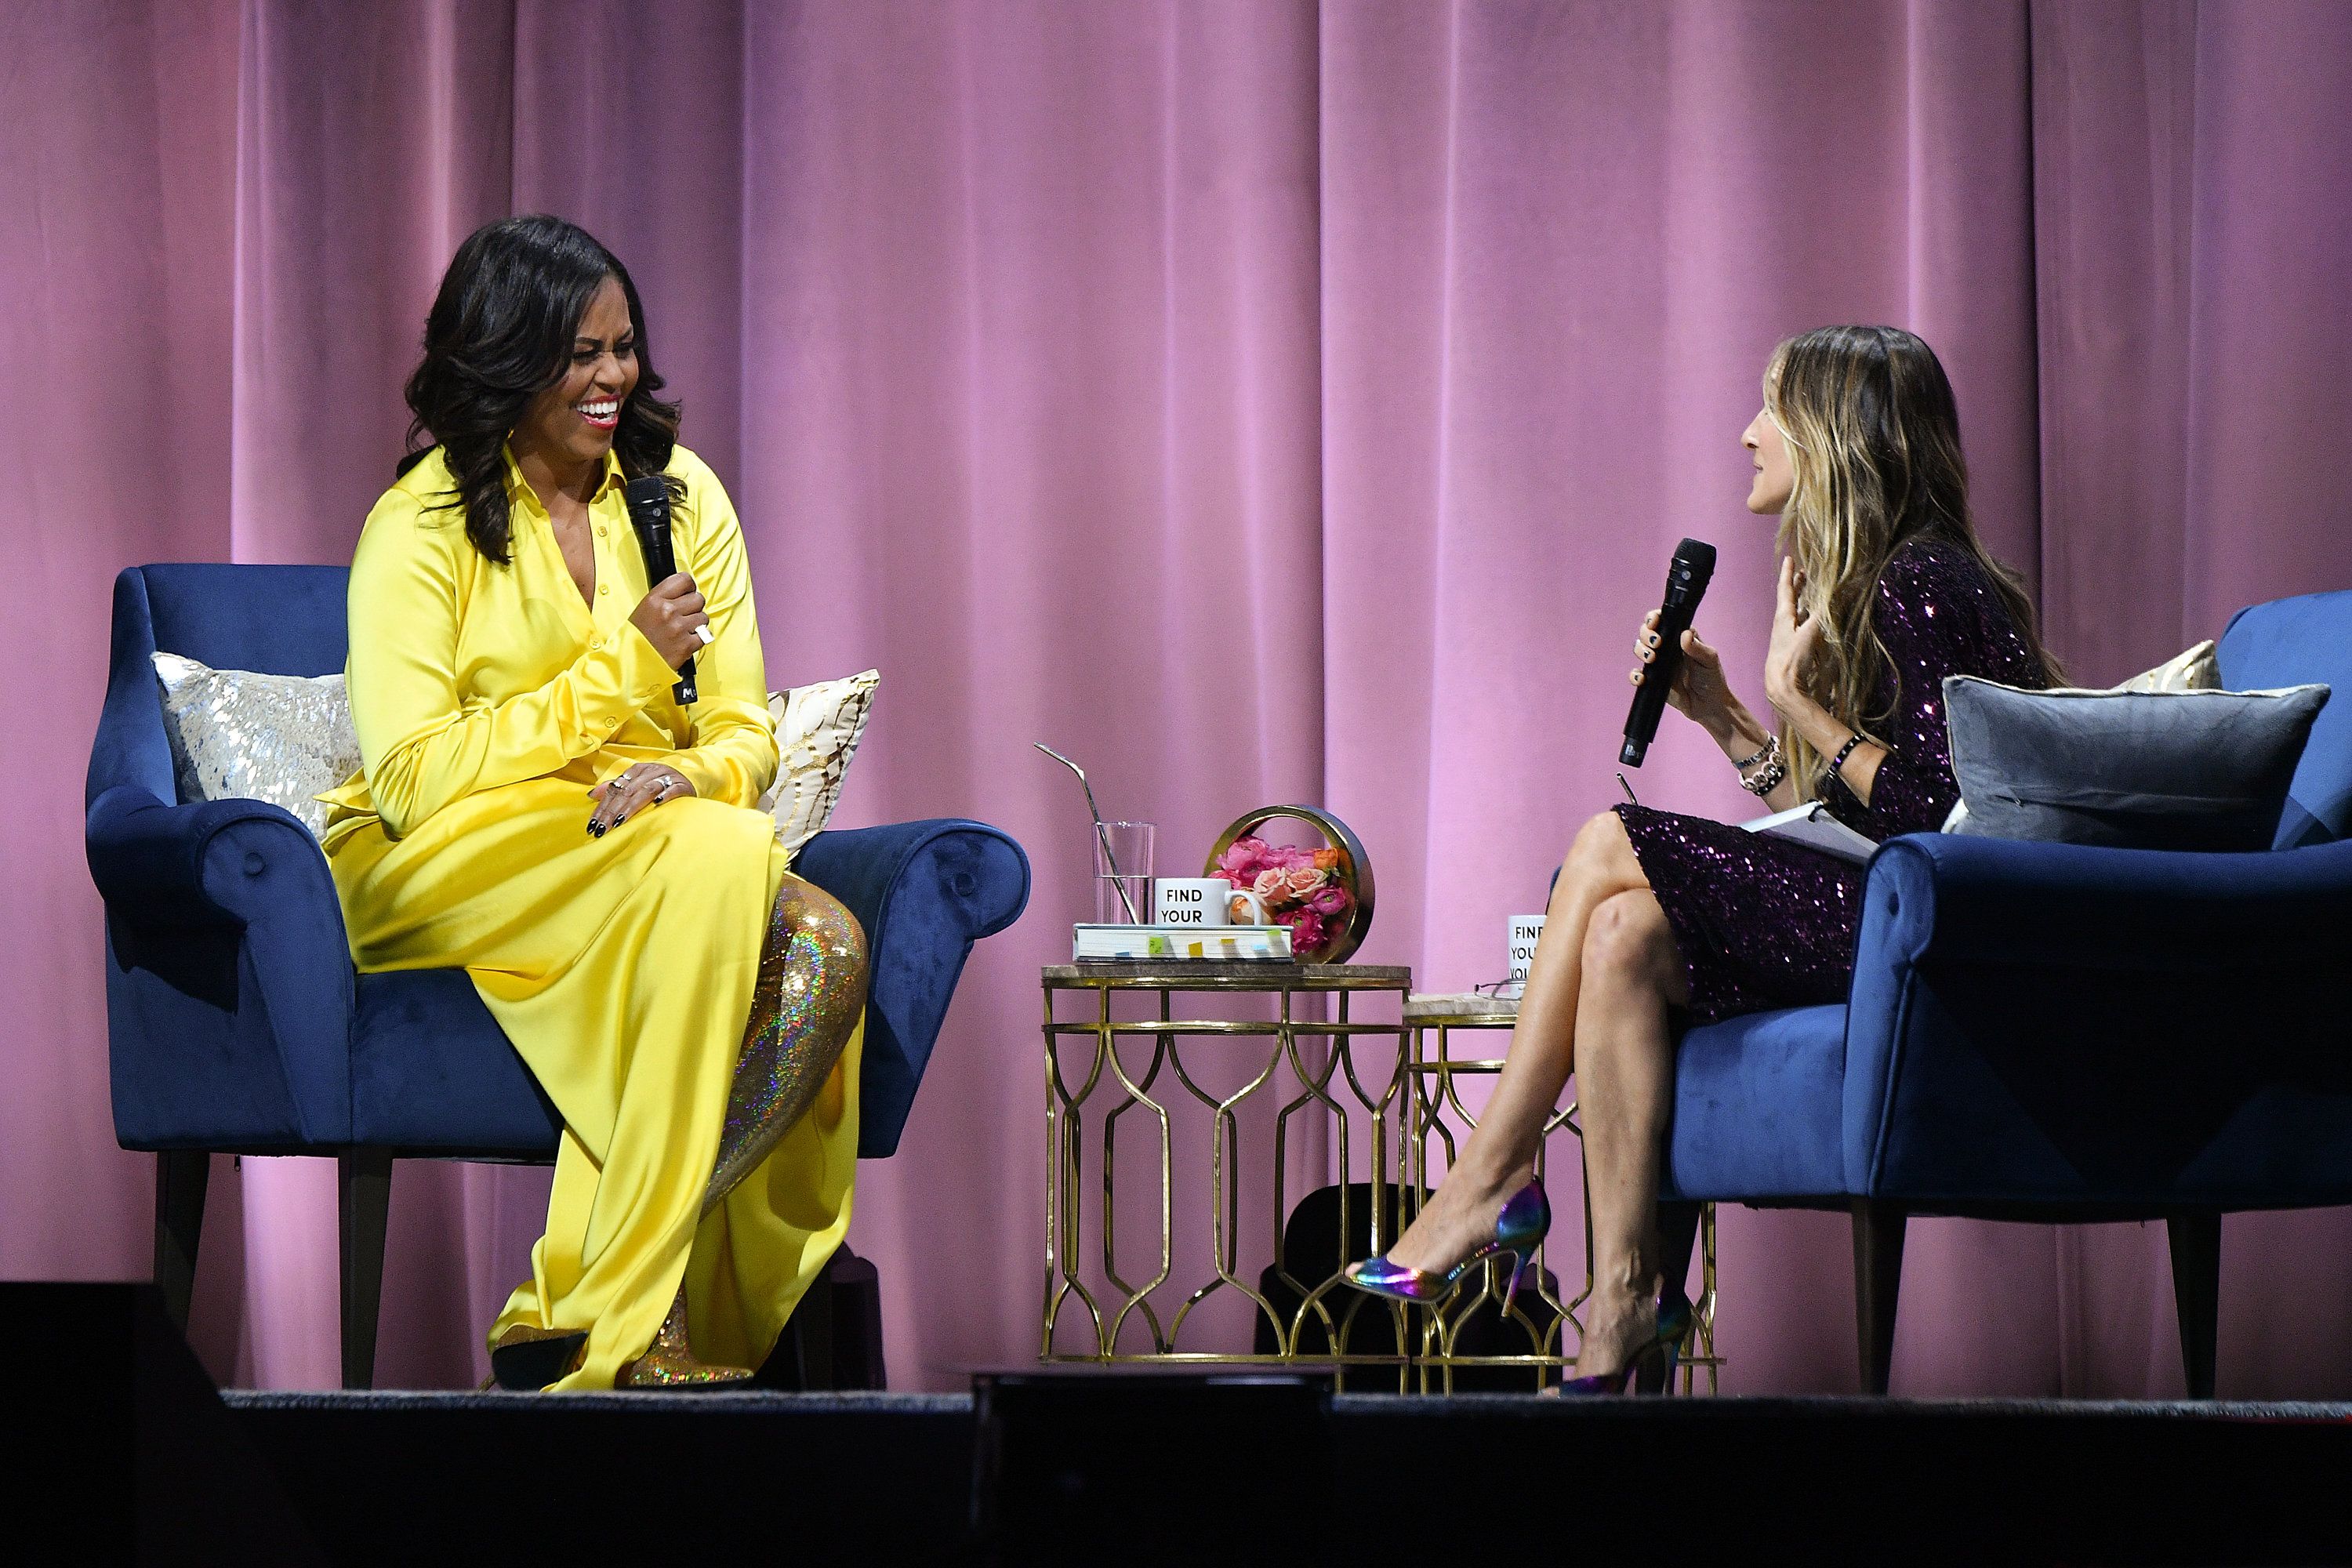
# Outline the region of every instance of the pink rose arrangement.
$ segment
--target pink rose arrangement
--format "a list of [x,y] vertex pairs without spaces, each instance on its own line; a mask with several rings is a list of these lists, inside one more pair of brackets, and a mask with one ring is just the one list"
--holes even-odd
[[1338,879],[1339,850],[1329,847],[1317,849],[1271,845],[1254,835],[1237,839],[1219,858],[1210,872],[1238,889],[1255,893],[1264,903],[1271,921],[1290,927],[1293,952],[1302,958],[1314,953],[1342,931],[1354,910],[1354,900]]

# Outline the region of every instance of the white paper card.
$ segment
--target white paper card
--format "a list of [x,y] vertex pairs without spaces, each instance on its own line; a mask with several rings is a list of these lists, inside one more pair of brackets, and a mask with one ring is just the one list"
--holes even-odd
[[1156,924],[1165,927],[1223,927],[1230,924],[1229,903],[1233,891],[1232,885],[1223,879],[1162,878],[1157,884]]
[[1740,825],[1748,831],[1783,839],[1856,865],[1867,862],[1878,844],[1856,832],[1832,816],[1825,806],[1816,801]]
[[1509,976],[1512,980],[1524,981],[1528,975],[1533,959],[1547,917],[1543,914],[1510,916],[1508,925]]

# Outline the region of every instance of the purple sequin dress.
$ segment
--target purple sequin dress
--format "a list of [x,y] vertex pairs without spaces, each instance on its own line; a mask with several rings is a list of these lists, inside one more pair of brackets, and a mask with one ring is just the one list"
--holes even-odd
[[[1669,922],[1686,967],[1692,1021],[1706,1023],[1745,1013],[1844,1000],[1849,990],[1861,910],[1862,867],[1728,825],[1630,805],[1615,807]],[[1876,772],[1867,807],[1833,778],[1822,790],[1822,802],[1839,820],[1874,840],[1938,829],[1959,795],[1951,766],[1942,695],[1943,679],[1959,673],[2031,688],[2043,685],[2041,668],[1984,573],[1966,550],[1937,541],[1916,538],[1897,549],[1880,576],[1874,624],[1891,658],[1898,689],[1891,718],[1874,727],[1891,748]]]

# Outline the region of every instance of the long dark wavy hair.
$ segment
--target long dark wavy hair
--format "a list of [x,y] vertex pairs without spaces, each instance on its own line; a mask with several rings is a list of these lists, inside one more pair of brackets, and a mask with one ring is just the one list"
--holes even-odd
[[413,416],[398,473],[404,474],[438,445],[457,484],[450,507],[463,506],[467,536],[484,557],[501,565],[510,561],[512,529],[501,448],[533,397],[565,375],[585,309],[606,277],[617,279],[626,299],[638,368],[638,381],[621,408],[613,445],[626,478],[662,473],[670,462],[679,424],[680,406],[656,397],[665,384],[651,362],[644,310],[628,271],[614,254],[582,228],[552,215],[527,215],[489,223],[473,233],[457,247],[425,325],[423,358],[404,388]]
[[[1895,552],[1914,537],[1938,540],[1975,559],[2049,685],[2060,684],[2064,671],[2042,639],[2032,601],[2020,576],[1991,555],[1973,526],[1956,399],[1945,371],[1931,348],[1915,334],[1891,326],[1840,325],[1817,329],[1780,343],[1764,374],[1764,407],[1789,446],[1795,483],[1780,527],[1780,543],[1806,575],[1805,608],[1822,622],[1822,643],[1807,683],[1816,700],[1844,722],[1864,729],[1886,720],[1895,685],[1891,658],[1874,623],[1878,579]],[[1826,762],[1792,730],[1781,737],[1801,797],[1816,794]]]

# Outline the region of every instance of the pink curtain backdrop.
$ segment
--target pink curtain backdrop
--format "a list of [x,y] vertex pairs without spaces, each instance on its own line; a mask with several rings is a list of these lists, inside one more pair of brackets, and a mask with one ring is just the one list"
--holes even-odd
[[[8,540],[35,567],[0,635],[46,731],[11,744],[0,853],[14,918],[0,956],[12,1049],[0,1113],[0,1277],[141,1278],[148,1266],[151,1162],[112,1145],[96,900],[80,857],[79,782],[103,682],[110,579],[123,564],[173,559],[342,563],[400,445],[403,380],[434,282],[465,232],[510,210],[556,210],[587,225],[631,263],[691,443],[730,482],[745,518],[777,684],[880,666],[885,684],[839,821],[976,815],[1027,844],[1039,874],[1031,914],[971,963],[898,1159],[864,1168],[852,1242],[881,1265],[895,1382],[925,1388],[1034,1355],[1043,1234],[1035,975],[1089,900],[1072,791],[1027,745],[1044,738],[1087,758],[1108,805],[1160,824],[1162,870],[1179,868],[1240,808],[1283,797],[1328,804],[1370,845],[1382,910],[1364,961],[1412,963],[1422,989],[1462,989],[1500,968],[1502,917],[1532,908],[1577,823],[1610,802],[1629,635],[1685,532],[1724,549],[1703,622],[1743,672],[1760,667],[1771,577],[1770,526],[1744,513],[1743,427],[1772,342],[1825,321],[1891,320],[1934,342],[1957,381],[1987,536],[2039,584],[2054,642],[2084,680],[2112,680],[2213,634],[2242,603],[2342,585],[2352,316],[2352,9],[2242,0],[1706,4],[725,4],[0,5],[0,73],[15,129],[0,164],[0,344],[21,388],[0,434]],[[2180,1388],[2162,1228],[1921,1224],[1908,1250],[1896,1392],[2149,1394]],[[326,1163],[257,1159],[215,1170],[193,1337],[224,1381],[309,1387],[335,1381],[334,1192]],[[479,1332],[537,1234],[543,1173],[404,1162],[395,1183],[379,1381],[449,1387],[480,1376]],[[2231,1218],[2225,1237],[2221,1389],[2243,1395],[2352,1393],[2352,1224],[2336,1213]],[[1841,1216],[1727,1211],[1722,1225],[1727,1390],[1853,1388],[1849,1244]],[[1636,784],[1649,803],[1730,816],[1746,801],[1704,740],[1670,727]]]

